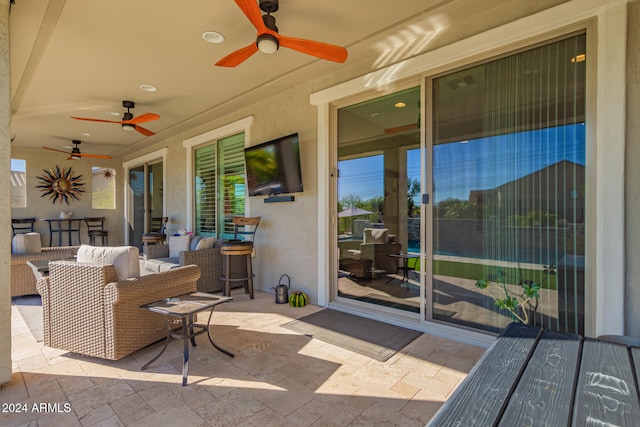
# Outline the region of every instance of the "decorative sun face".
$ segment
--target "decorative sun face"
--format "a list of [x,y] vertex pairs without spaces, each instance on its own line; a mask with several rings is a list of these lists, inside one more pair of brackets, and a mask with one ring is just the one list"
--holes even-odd
[[43,193],[40,197],[44,197],[48,195],[54,205],[58,200],[61,205],[63,201],[68,205],[70,200],[79,200],[79,194],[86,191],[80,187],[85,186],[82,182],[82,175],[72,176],[72,170],[71,166],[66,172],[63,167],[61,171],[57,165],[55,171],[51,169],[47,170],[43,170],[44,173],[36,178],[40,180],[41,184],[35,187],[40,188]]

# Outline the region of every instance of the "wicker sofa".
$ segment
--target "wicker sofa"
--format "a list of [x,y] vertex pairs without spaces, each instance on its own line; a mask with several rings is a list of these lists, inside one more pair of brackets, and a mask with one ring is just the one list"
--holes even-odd
[[[220,254],[220,248],[216,247],[204,249],[180,251],[178,257],[169,257],[169,244],[156,244],[146,246],[145,251],[145,270],[155,273],[170,270],[179,267],[192,264],[200,266],[201,275],[198,281],[197,286],[198,291],[205,292],[215,292],[222,291],[223,287],[223,283],[220,279],[223,274],[224,260],[224,256]],[[246,263],[243,257],[230,257],[230,274],[234,277],[246,277]]]
[[71,246],[67,247],[43,247],[40,252],[35,252],[11,255],[11,297],[37,294],[36,282],[36,278],[31,267],[27,265],[27,261],[34,260],[58,260],[66,258],[70,258],[76,255],[78,248],[77,246]]
[[200,276],[200,268],[194,265],[182,267],[161,273],[119,280],[114,265],[94,263],[81,263],[70,261],[55,261],[50,263],[49,276],[37,281],[37,290],[42,296],[44,340],[46,346],[94,357],[112,360],[117,360],[148,345],[166,337],[166,327],[162,315],[141,309],[140,305],[182,294],[196,291],[196,284]]

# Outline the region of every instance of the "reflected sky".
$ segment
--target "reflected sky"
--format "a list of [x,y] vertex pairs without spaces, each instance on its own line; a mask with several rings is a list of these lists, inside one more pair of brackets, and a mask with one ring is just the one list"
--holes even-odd
[[[433,196],[436,203],[448,198],[467,200],[470,191],[492,189],[561,161],[566,160],[582,165],[586,164],[585,141],[585,124],[575,124],[464,141],[437,145],[433,148],[434,164],[434,186],[436,190]],[[384,182],[383,155],[339,161],[340,177],[338,181],[339,200],[348,195],[356,195],[365,200],[384,194]],[[407,172],[410,179],[420,180],[420,155],[418,149],[408,151],[407,160]]]

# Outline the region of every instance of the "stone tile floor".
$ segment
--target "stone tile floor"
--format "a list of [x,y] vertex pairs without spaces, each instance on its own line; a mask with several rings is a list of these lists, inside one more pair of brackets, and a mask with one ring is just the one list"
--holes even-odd
[[297,308],[275,303],[273,295],[257,291],[254,301],[237,289],[233,301],[217,307],[212,318],[213,336],[217,344],[235,353],[233,360],[214,349],[205,335],[198,336],[190,354],[189,385],[181,387],[182,348],[180,340],[174,339],[162,357],[143,372],[139,368],[159,351],[163,343],[156,343],[118,361],[108,361],[81,356],[49,348],[34,339],[18,311],[12,308],[12,344],[13,378],[0,389],[0,426],[354,426],[423,426],[452,392],[483,353],[484,349],[424,334],[386,362],[380,362],[361,355],[285,329],[281,325],[322,308],[313,305]]

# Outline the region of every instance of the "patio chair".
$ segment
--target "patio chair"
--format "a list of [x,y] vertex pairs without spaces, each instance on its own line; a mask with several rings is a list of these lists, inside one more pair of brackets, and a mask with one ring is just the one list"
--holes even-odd
[[[214,247],[201,249],[193,248],[181,251],[177,254],[171,254],[168,243],[153,244],[145,247],[145,270],[153,273],[173,269],[181,266],[193,264],[199,266],[201,270],[201,275],[197,283],[197,290],[204,292],[217,292],[223,290],[223,283],[221,280],[224,266],[223,261],[223,257],[220,253],[220,246],[224,241],[220,241]],[[240,275],[245,274],[245,266],[243,260],[234,260],[231,264],[231,272],[235,275]]]
[[96,237],[101,237],[101,244],[104,246],[108,246],[108,230],[104,229],[105,217],[85,217],[84,220],[87,226],[89,241],[89,245],[95,245]]
[[11,297],[30,295],[34,295],[38,293],[36,285],[36,277],[31,267],[27,265],[27,261],[44,260],[57,260],[71,258],[76,254],[79,247],[75,246],[69,247],[45,247],[37,252],[24,253],[11,255]]
[[34,225],[36,221],[36,218],[12,218],[12,226],[13,236],[19,233],[23,233],[34,232]]
[[[138,251],[137,247],[89,247],[83,244],[78,254],[85,262],[55,261],[49,264],[49,276],[38,280],[37,288],[42,297],[44,337],[44,344],[49,347],[108,360],[117,360],[161,339],[166,338],[166,327],[162,316],[140,308],[141,305],[196,291],[196,284],[200,274],[199,267],[192,265],[150,275],[137,277]],[[92,262],[85,261],[92,256],[96,259]],[[122,277],[130,274],[134,277]],[[109,257],[114,260],[109,264]]]

